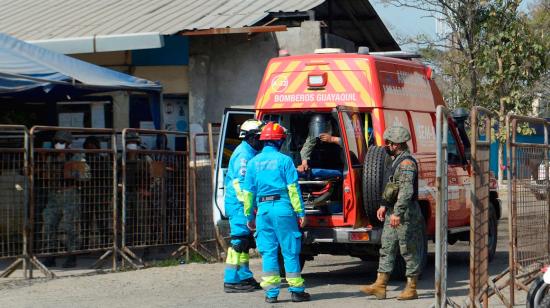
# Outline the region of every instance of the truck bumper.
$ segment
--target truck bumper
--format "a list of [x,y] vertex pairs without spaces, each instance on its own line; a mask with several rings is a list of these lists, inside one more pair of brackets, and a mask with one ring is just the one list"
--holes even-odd
[[380,245],[381,242],[382,228],[359,228],[355,229],[350,227],[341,227],[337,228],[304,228],[303,244],[306,245],[318,243],[332,243],[355,244],[353,243],[362,244],[367,244]]

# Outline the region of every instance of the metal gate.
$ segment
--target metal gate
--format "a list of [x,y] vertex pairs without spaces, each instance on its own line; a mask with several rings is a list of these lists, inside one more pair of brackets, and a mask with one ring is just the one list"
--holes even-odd
[[[193,214],[193,222],[195,239],[193,245],[197,252],[207,258],[219,259],[221,255],[217,243],[215,226],[212,220],[212,200],[213,176],[212,178],[215,153],[212,153],[214,141],[213,138],[217,138],[219,134],[215,133],[198,133],[193,136]],[[206,252],[208,256],[202,253],[202,251]],[[215,252],[211,251],[215,248]]]
[[[508,181],[508,198],[510,245],[509,250],[509,272],[510,304],[514,305],[516,288],[528,291],[527,285],[534,279],[542,266],[550,261],[550,216],[549,153],[550,149],[549,140],[549,133],[550,123],[544,119],[513,115],[508,115],[506,120],[507,130],[507,159],[509,180]],[[544,143],[529,143],[520,141],[518,137],[518,128],[522,124],[528,124],[532,128],[537,126],[544,131]]]
[[[110,255],[112,256],[113,270],[116,269],[117,230],[116,169],[117,163],[115,134],[109,129],[65,128],[41,126],[34,126],[30,132],[30,196],[29,217],[31,232],[30,243],[33,259],[42,266],[37,257],[51,257],[65,255],[75,255],[83,252],[106,251],[94,266],[98,265]],[[49,277],[54,274],[41,268]],[[56,143],[63,145],[63,148],[55,148]]]
[[473,107],[471,114],[471,158],[472,170],[470,178],[471,192],[470,231],[470,268],[469,307],[479,306],[488,307],[489,265],[489,230],[490,214],[489,196],[490,168],[490,150],[494,135],[493,123],[497,120],[497,113],[481,107]]
[[22,264],[26,276],[27,270],[28,253],[26,243],[28,234],[25,232],[28,221],[27,217],[28,195],[27,158],[28,142],[29,135],[26,127],[22,126],[0,125],[0,236],[0,259],[15,258],[15,261],[0,273],[0,277],[8,277]]
[[[189,142],[187,133],[159,130],[129,129],[123,129],[122,136],[121,183],[122,187],[122,228],[121,249],[136,261],[144,263],[131,249],[159,246],[176,245],[181,246],[175,251],[182,251],[189,247],[190,243],[189,174]],[[132,266],[139,266],[131,261]]]
[[[488,265],[489,206],[490,156],[490,145],[494,135],[492,126],[496,113],[481,107],[474,107],[471,111],[470,123],[471,135],[471,159],[472,171],[470,175],[470,198],[471,202],[470,221],[470,288],[467,306],[480,306],[483,301],[483,307],[487,307],[489,278]],[[438,106],[436,116],[436,187],[437,191],[436,206],[435,285],[435,307],[445,307],[449,305],[457,307],[460,306],[447,297],[448,213],[448,139],[449,125],[448,120],[451,116],[450,110],[443,106]]]
[[435,265],[435,308],[446,307],[450,302],[447,296],[447,252],[448,244],[447,240],[448,224],[448,185],[447,168],[448,146],[448,140],[447,136],[448,130],[448,119],[451,115],[449,109],[443,106],[438,106],[436,112],[436,207],[436,222]]

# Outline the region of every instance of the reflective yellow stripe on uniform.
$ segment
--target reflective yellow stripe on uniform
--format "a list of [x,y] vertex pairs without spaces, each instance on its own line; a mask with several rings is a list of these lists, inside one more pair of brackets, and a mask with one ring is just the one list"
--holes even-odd
[[254,197],[253,193],[246,190],[243,190],[242,193],[243,197],[244,209],[244,213],[247,217],[251,215],[252,215],[253,205],[253,201]]
[[287,185],[290,200],[293,208],[294,210],[297,214],[302,213],[302,211],[303,211],[301,202],[297,187],[295,183],[294,183]]
[[240,187],[239,179],[234,179],[232,182],[234,190],[235,190],[238,201],[243,202],[244,202],[244,199],[243,192]]
[[249,254],[244,252],[239,254],[239,265],[241,266],[245,265],[248,266],[249,262]]
[[304,283],[304,279],[302,278],[300,273],[286,273],[286,279],[290,287],[302,287]]
[[274,288],[279,287],[281,282],[281,278],[278,273],[274,272],[264,272],[262,275],[262,282],[260,283],[261,287],[265,290],[268,290]]
[[226,261],[226,267],[237,269],[238,269],[239,265],[239,261],[240,254],[236,252],[233,248],[228,248],[227,256]]

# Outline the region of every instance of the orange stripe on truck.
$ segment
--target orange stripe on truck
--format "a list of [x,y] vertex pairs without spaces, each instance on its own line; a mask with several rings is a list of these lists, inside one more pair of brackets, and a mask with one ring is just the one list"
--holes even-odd
[[366,59],[361,59],[355,61],[356,66],[366,75],[369,86],[372,84],[372,77],[371,72],[369,68],[368,60]]
[[335,60],[335,63],[344,75],[346,79],[350,84],[354,90],[358,92],[362,99],[365,104],[372,106],[374,105],[374,101],[370,96],[366,89],[356,75],[356,71],[352,71],[348,65],[346,61],[340,60]]
[[[267,78],[266,82],[268,82],[268,86],[265,92],[260,101],[259,108],[256,109],[261,109],[263,108],[265,103],[269,98],[273,91],[273,85],[271,85],[269,81],[271,77],[271,83],[273,80],[272,76],[273,78],[275,73],[271,73]],[[286,77],[288,81],[288,76],[292,73],[301,62],[302,61],[292,61],[281,71],[283,71],[282,73],[277,75],[277,76]]]

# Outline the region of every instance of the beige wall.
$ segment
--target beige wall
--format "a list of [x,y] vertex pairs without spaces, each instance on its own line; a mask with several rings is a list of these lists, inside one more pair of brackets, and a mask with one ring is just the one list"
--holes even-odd
[[117,52],[108,52],[71,55],[74,57],[81,60],[139,77],[154,81],[160,81],[164,88],[163,92],[169,94],[186,94],[189,92],[188,71],[188,66],[183,65],[163,66],[131,66],[132,61],[130,52],[126,51],[121,51]]
[[188,66],[140,66],[134,67],[132,75],[154,81],[159,81],[163,86],[163,92],[166,94],[185,94],[189,93]]
[[69,55],[78,59],[98,65],[107,67],[114,66],[126,66],[131,65],[131,55],[129,51],[119,51],[115,52],[105,52],[99,53],[79,54]]

